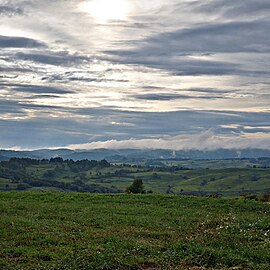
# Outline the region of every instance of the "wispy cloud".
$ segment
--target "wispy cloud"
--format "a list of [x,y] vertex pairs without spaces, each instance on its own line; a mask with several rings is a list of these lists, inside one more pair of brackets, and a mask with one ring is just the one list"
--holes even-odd
[[21,84],[3,83],[0,82],[0,87],[4,87],[16,92],[35,93],[42,93],[61,94],[68,94],[73,93],[73,91],[60,88],[56,87],[45,86],[41,85],[35,85]]
[[216,96],[212,95],[190,95],[178,94],[160,93],[154,93],[150,94],[147,94],[133,95],[135,98],[143,100],[165,100],[190,99],[210,99],[225,98],[224,96],[220,95],[218,96],[217,94]]
[[45,44],[43,42],[33,39],[22,37],[16,37],[4,36],[0,36],[0,47],[3,48],[41,48],[45,47]]
[[57,65],[72,66],[77,64],[81,64],[84,61],[90,61],[89,57],[73,54],[75,55],[69,54],[69,53],[65,51],[58,52],[46,51],[48,52],[36,53],[31,52],[29,53],[24,53],[20,52],[15,54],[14,58],[19,60],[30,61],[45,64],[54,65],[59,66]]

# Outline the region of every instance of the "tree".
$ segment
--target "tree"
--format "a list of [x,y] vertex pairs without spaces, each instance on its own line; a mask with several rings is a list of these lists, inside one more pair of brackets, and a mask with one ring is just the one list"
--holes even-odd
[[143,182],[141,179],[135,179],[132,184],[128,187],[126,189],[126,193],[133,194],[144,194],[145,192]]

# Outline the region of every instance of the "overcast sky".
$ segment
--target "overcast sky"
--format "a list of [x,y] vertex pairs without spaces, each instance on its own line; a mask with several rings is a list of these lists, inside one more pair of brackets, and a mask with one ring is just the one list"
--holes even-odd
[[101,147],[116,148],[210,149],[222,148],[255,148],[270,149],[270,0],[264,0],[94,0],[0,0],[0,148],[13,149],[29,149],[63,147],[92,149]]

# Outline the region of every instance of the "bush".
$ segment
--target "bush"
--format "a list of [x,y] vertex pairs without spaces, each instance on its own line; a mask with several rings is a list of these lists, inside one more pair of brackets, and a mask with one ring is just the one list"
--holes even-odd
[[254,200],[258,201],[258,196],[255,194],[246,193],[241,195],[244,199],[249,200]]
[[220,198],[221,197],[220,194],[216,193],[211,193],[213,194],[208,195],[208,197],[213,198]]
[[270,202],[270,194],[268,193],[264,193],[266,194],[245,194],[241,195],[245,198],[244,199],[254,200],[262,202]]
[[262,202],[270,202],[270,194],[263,194],[260,198],[259,200]]

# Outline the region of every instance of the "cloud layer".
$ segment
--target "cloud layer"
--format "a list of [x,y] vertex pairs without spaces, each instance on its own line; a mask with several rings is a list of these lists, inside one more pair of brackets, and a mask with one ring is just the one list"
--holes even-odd
[[260,135],[248,135],[238,136],[232,135],[228,136],[217,136],[211,130],[195,135],[181,135],[172,137],[168,137],[155,139],[137,139],[119,140],[99,141],[90,143],[74,145],[69,145],[69,149],[89,149],[87,150],[103,148],[110,149],[152,149],[175,150],[202,150],[233,149],[247,149],[251,148],[256,149],[269,149],[270,146],[269,137],[262,134]]
[[59,0],[49,4],[40,0],[7,0],[0,2],[0,148],[18,147],[27,149],[49,147],[96,148],[100,147],[119,148],[133,147],[138,148],[186,149],[247,148],[270,148],[270,90],[270,38],[268,34],[270,26],[270,5],[268,0],[211,0],[201,1],[179,0],[166,1],[156,0],[127,0],[129,13],[119,19],[112,15],[113,20],[102,20],[85,8],[90,0]]

